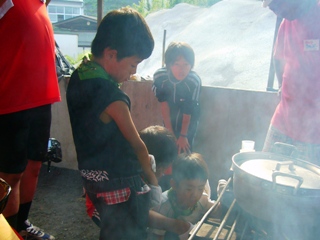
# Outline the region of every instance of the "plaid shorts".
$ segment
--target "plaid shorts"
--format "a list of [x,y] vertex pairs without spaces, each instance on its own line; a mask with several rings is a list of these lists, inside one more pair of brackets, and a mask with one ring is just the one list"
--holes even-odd
[[[266,138],[263,149],[262,151],[269,152],[280,153],[294,157],[303,160],[307,161],[320,166],[320,144],[313,144],[297,141],[287,136],[277,129],[274,126],[270,125]],[[274,144],[278,142],[288,144],[294,146],[291,149],[284,146]]]
[[143,181],[139,175],[126,178],[103,180],[105,181],[96,182],[88,180],[88,174],[82,175],[83,179],[86,175],[87,177],[84,181],[84,185],[88,196],[99,213],[100,221],[100,239],[124,239],[137,240],[146,239],[146,232],[148,217],[150,196],[149,195],[150,189]]

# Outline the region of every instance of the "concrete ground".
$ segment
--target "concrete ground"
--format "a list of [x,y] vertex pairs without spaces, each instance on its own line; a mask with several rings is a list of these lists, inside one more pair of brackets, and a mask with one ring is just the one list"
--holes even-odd
[[51,166],[51,171],[47,173],[47,165],[44,164],[40,173],[37,191],[32,205],[29,217],[30,222],[54,236],[58,240],[94,240],[99,238],[99,229],[86,214],[85,201],[83,194],[81,179],[79,171],[55,166]]

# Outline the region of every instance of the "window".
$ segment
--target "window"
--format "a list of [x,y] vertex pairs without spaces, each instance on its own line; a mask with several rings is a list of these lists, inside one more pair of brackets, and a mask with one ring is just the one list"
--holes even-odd
[[53,23],[57,22],[58,20],[58,19],[56,14],[49,14],[50,21]]
[[58,20],[57,18],[58,22],[61,21],[65,20],[65,19],[64,15],[57,15]]
[[58,6],[57,9],[57,13],[64,13],[64,7]]
[[80,15],[80,8],[73,8],[73,14],[78,15]]
[[72,14],[72,12],[73,8],[71,7],[65,7],[65,13],[68,14]]
[[81,14],[81,8],[79,7],[58,6],[48,6],[47,12],[48,11],[51,22],[54,23],[60,21],[61,21],[75,17]]
[[70,15],[66,14],[65,17],[65,19],[69,19],[73,17],[74,16]]
[[56,6],[48,6],[48,12],[51,13],[56,13],[57,11]]

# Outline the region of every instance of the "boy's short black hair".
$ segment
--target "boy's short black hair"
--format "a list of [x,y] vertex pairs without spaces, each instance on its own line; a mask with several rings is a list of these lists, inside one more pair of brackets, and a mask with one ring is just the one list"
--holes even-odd
[[183,154],[179,155],[178,159],[172,164],[172,178],[178,183],[182,181],[183,180],[200,180],[204,182],[208,181],[208,167],[201,154],[197,153],[192,153],[188,155]]
[[158,125],[154,125],[144,129],[139,132],[141,138],[144,142],[147,148],[149,153],[153,155],[155,159],[157,167],[161,167],[166,168],[174,161],[175,161],[178,155],[175,136],[166,128],[162,126]]
[[166,67],[169,67],[174,64],[174,63],[177,59],[177,58],[181,56],[185,58],[185,59],[191,66],[192,69],[194,67],[195,57],[194,51],[190,45],[184,42],[171,42],[166,50],[165,55],[165,61]]
[[154,46],[154,40],[147,24],[142,16],[135,10],[129,7],[125,7],[120,9],[111,11],[103,18],[99,26],[95,37],[91,45],[91,51],[94,57],[102,57],[104,49],[108,47],[117,51],[117,58],[120,60],[126,57],[136,56],[142,59],[148,58],[152,53]]

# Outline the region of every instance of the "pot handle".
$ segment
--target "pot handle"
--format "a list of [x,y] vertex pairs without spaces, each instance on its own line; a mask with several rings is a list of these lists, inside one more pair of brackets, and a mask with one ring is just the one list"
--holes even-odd
[[279,176],[287,177],[292,178],[296,180],[298,180],[298,182],[296,186],[294,188],[293,195],[296,195],[298,190],[299,190],[304,180],[302,177],[292,174],[278,171],[274,171],[272,174],[273,188],[274,190],[277,184],[276,179]]
[[294,157],[294,155],[297,151],[297,150],[296,146],[289,144],[281,142],[276,142],[274,143],[275,151],[276,153],[291,157]]
[[285,161],[281,162],[278,162],[276,166],[276,169],[273,171],[280,171],[281,166],[283,166],[288,165],[288,169],[292,172],[296,171],[295,170],[293,161]]

